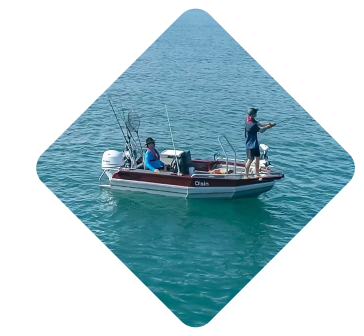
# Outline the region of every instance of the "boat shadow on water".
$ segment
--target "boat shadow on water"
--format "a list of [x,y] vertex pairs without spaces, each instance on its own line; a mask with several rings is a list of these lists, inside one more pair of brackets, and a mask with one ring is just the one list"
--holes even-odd
[[[221,225],[236,226],[242,229],[246,228],[250,232],[255,229],[259,231],[266,231],[267,227],[271,223],[276,221],[277,217],[268,210],[264,201],[258,198],[247,198],[227,200],[221,199],[189,199],[148,194],[141,192],[119,191],[115,190],[103,189],[100,194],[100,199],[101,203],[108,207],[112,214],[112,218],[117,222],[122,223],[122,218],[137,218],[134,223],[149,222],[152,226],[155,221],[154,218],[158,218],[158,222],[161,227],[178,223],[187,229],[196,226],[218,226],[222,229]],[[142,219],[148,216],[149,220]],[[138,212],[140,216],[135,216]]]

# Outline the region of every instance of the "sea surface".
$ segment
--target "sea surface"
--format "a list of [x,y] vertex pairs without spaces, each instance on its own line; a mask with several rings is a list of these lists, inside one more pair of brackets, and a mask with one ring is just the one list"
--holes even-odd
[[[191,10],[186,12],[115,81],[39,158],[37,169],[40,180],[185,324],[195,327],[206,325],[346,184],[354,174],[354,164],[350,156],[241,46],[205,11]],[[141,119],[139,134],[143,143],[148,136],[155,138],[158,150],[172,149],[164,106],[168,105],[176,149],[189,150],[194,158],[211,158],[220,149],[216,137],[225,133],[237,151],[239,157],[245,159],[244,136],[244,123],[248,108],[257,107],[259,121],[278,121],[278,125],[260,136],[260,142],[269,145],[269,157],[276,170],[284,171],[285,177],[271,191],[254,199],[222,200],[191,200],[139,193],[115,192],[98,186],[98,179],[101,174],[101,158],[104,151],[112,149],[122,151],[125,143],[108,101],[111,97],[119,112],[134,109]]]

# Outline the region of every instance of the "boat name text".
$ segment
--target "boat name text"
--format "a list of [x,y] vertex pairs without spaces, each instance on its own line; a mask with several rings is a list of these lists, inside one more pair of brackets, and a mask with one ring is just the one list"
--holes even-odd
[[206,187],[210,186],[209,185],[209,183],[204,181],[195,181],[195,186]]

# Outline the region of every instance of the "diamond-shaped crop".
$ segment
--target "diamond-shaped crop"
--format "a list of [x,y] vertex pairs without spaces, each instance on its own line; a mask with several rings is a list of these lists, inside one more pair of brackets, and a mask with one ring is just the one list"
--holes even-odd
[[[101,95],[40,157],[37,168],[40,179],[152,292],[188,326],[201,326],[207,323],[283,248],[350,180],[354,171],[353,160],[320,125],[207,13],[200,10],[191,10],[186,12]],[[108,103],[108,96],[112,98],[120,110],[135,109],[141,119],[140,133],[143,140],[151,135],[160,150],[172,148],[164,105],[168,106],[177,149],[190,150],[193,157],[210,158],[218,150],[217,135],[227,134],[241,158],[245,156],[243,128],[248,107],[259,108],[259,121],[279,121],[276,127],[260,136],[260,141],[270,146],[270,161],[285,173],[285,178],[269,192],[256,198],[232,200],[189,200],[132,192],[114,192],[99,187],[98,180],[101,173],[101,158],[104,151],[112,149],[122,151],[124,146],[120,130]]]

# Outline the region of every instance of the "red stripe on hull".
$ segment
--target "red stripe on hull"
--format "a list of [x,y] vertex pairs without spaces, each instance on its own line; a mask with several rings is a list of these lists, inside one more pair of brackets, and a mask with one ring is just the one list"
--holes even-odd
[[189,175],[184,175],[180,176],[172,174],[168,175],[152,173],[140,173],[133,171],[119,171],[113,175],[113,179],[119,179],[136,181],[154,183],[173,185],[177,186],[192,187],[200,186],[219,187],[235,187],[239,186],[257,184],[271,181],[280,179],[284,177],[284,175],[280,175],[268,178],[263,178],[261,181],[257,178],[246,179],[204,178],[193,178]]
[[179,186],[183,186],[187,187],[190,183],[192,179],[191,179],[190,175],[185,175],[181,176],[175,175],[171,175],[157,174],[152,172],[150,173],[140,173],[132,171],[119,171],[113,175],[113,179],[120,179],[137,181],[164,184],[174,185]]

